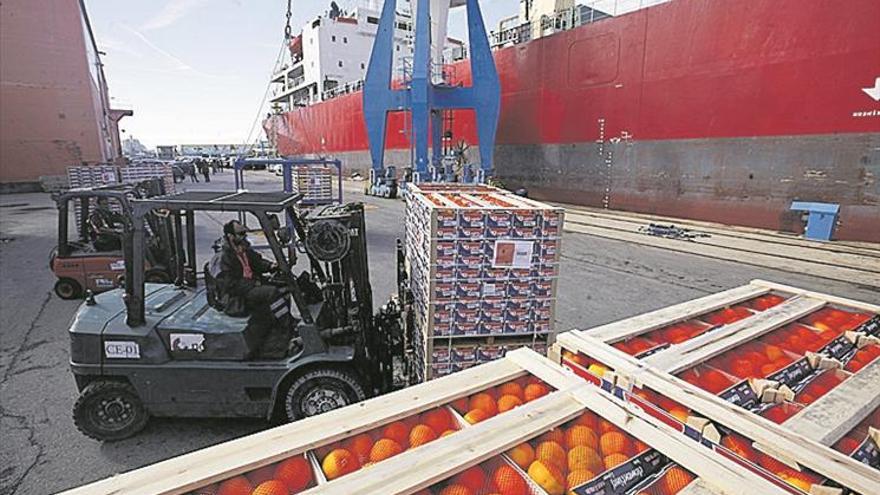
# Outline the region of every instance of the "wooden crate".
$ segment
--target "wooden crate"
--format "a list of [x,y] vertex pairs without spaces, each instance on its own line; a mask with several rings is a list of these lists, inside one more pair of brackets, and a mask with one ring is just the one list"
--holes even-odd
[[405,244],[407,255],[407,270],[414,299],[414,324],[408,337],[414,353],[413,369],[418,381],[434,378],[503,356],[506,351],[525,346],[544,352],[554,330],[555,302],[563,214],[562,210],[487,186],[425,184],[408,186],[406,197]]
[[[873,352],[880,326],[880,306],[756,280],[747,285],[588,330],[561,333],[550,355],[588,380],[642,406],[694,438],[714,445],[722,439],[719,432],[742,435],[760,451],[772,453],[797,469],[806,468],[831,481],[861,493],[880,493],[880,455],[877,448],[876,422],[880,417],[880,359],[865,363],[854,373],[845,371],[855,352]],[[756,367],[760,356],[747,354],[737,357],[744,345],[752,353],[781,356],[783,362]],[[859,443],[858,450],[842,453],[828,447],[844,450],[838,442],[852,431],[851,440]],[[817,337],[808,335],[799,340],[779,340],[800,331],[813,331]],[[798,341],[806,351],[803,356],[789,355]],[[698,325],[695,320],[705,320],[715,324]],[[733,368],[723,368],[724,363],[733,363]],[[751,308],[747,315],[739,308]]]
[[[550,438],[575,429],[571,422],[596,425],[604,420],[603,431],[615,430],[631,440],[631,457],[618,466],[596,476],[577,493],[624,493],[608,489],[628,484],[630,491],[642,490],[645,483],[666,483],[674,468],[686,470],[696,480],[686,479],[687,487],[679,493],[737,493],[772,494],[791,493],[782,482],[741,468],[735,460],[716,454],[679,435],[676,431],[634,406],[587,384],[569,371],[525,348],[508,354],[505,358],[338,410],[211,447],[74,489],[67,494],[178,494],[210,489],[217,482],[273,471],[269,467],[280,461],[304,464],[308,459],[314,481],[304,493],[339,494],[384,494],[436,493],[452,477],[477,465],[492,469],[504,465],[507,473],[528,485],[527,494],[548,495],[506,452],[543,436]],[[553,390],[520,406],[471,425],[462,421],[456,432],[328,481],[319,465],[322,455],[347,439],[442,408],[495,387],[518,381],[546,385]],[[550,444],[541,449],[552,451]]]

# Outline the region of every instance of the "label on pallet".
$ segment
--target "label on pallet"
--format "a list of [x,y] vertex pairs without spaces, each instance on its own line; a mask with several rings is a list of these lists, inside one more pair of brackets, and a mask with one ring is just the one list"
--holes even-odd
[[749,408],[759,401],[755,392],[750,385],[748,381],[742,381],[719,394],[719,397],[726,401],[743,408]]
[[855,330],[855,331],[864,333],[870,335],[880,336],[880,315],[876,315],[870,319]]
[[649,450],[610,470],[582,485],[571,489],[572,493],[579,495],[616,495],[626,493],[646,478],[659,471],[668,463],[668,459],[655,450]]
[[793,388],[800,382],[813,373],[813,370],[806,358],[802,358],[794,363],[768,376],[767,379],[777,381],[790,387]]
[[843,334],[830,342],[818,351],[820,353],[836,359],[840,359],[851,351],[855,347],[855,343],[850,342]]

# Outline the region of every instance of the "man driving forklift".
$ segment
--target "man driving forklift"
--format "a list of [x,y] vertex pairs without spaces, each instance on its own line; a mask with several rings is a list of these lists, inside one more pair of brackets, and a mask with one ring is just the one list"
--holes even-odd
[[96,206],[89,216],[89,226],[91,241],[96,251],[100,252],[120,250],[122,245],[122,230],[125,219],[124,216],[119,213],[112,211],[109,205],[108,197],[98,197],[96,201]]
[[216,309],[224,311],[229,316],[250,316],[248,326],[252,326],[262,343],[258,351],[259,357],[283,357],[287,352],[291,334],[296,325],[291,313],[287,293],[265,281],[263,277],[277,269],[276,264],[264,258],[252,248],[247,240],[247,229],[237,219],[226,223],[223,228],[224,237],[221,247],[209,264],[206,271],[213,280],[214,289],[211,303]]

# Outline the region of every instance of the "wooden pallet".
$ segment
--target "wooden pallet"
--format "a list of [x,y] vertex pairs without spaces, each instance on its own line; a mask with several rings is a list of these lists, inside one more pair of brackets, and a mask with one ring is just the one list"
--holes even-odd
[[[787,459],[789,464],[810,469],[829,479],[862,493],[880,493],[880,472],[829,447],[880,406],[880,359],[864,367],[841,384],[784,422],[781,426],[749,412],[675,376],[677,372],[690,368],[828,305],[834,305],[880,315],[880,306],[763,281],[756,280],[747,285],[588,330],[567,332],[557,337],[557,343],[551,350],[551,359],[562,361],[596,383],[601,381],[583,369],[578,353],[613,370],[601,382],[608,389],[623,395],[631,393],[635,387],[646,387],[690,409],[698,429],[704,427],[699,418],[703,418],[741,434],[755,442],[759,449]],[[783,303],[730,324],[724,325],[685,341],[646,355],[640,359],[608,345],[641,335],[764,295],[771,292],[789,297]],[[849,335],[855,339],[874,339],[863,335]]]
[[[638,408],[585,383],[572,373],[529,350],[523,349],[508,354],[505,358],[458,373],[334,411],[194,452],[65,492],[70,495],[87,494],[180,494],[329,445],[340,440],[448,403],[462,397],[530,374],[555,388],[554,392],[452,434],[329,482],[321,479],[317,470],[318,485],[303,493],[340,494],[410,494],[430,486],[481,462],[511,462],[503,455],[507,450],[579,416],[585,411],[592,411],[697,476],[688,493],[747,493],[774,494],[793,493],[778,482],[740,467],[735,461],[699,446]],[[540,495],[545,493],[534,484],[531,492]]]

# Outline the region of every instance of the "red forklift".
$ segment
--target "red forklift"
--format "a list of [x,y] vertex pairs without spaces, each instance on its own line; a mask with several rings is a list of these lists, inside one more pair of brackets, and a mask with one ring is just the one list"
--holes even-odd
[[[121,234],[131,218],[131,199],[145,199],[164,194],[164,183],[159,179],[155,178],[138,182],[72,189],[53,196],[58,210],[58,244],[52,251],[49,266],[58,279],[53,290],[62,299],[79,299],[88,291],[99,293],[122,286],[125,272],[124,256],[121,243],[112,242],[116,232],[96,232],[91,218],[99,204],[104,202],[120,225],[115,226],[121,241]],[[171,283],[175,253],[171,247],[171,226],[167,219],[156,213],[147,218],[148,232],[145,267],[145,280],[154,283]],[[71,217],[76,220],[75,239],[70,238],[71,231],[70,226]],[[111,242],[100,242],[109,237]]]

